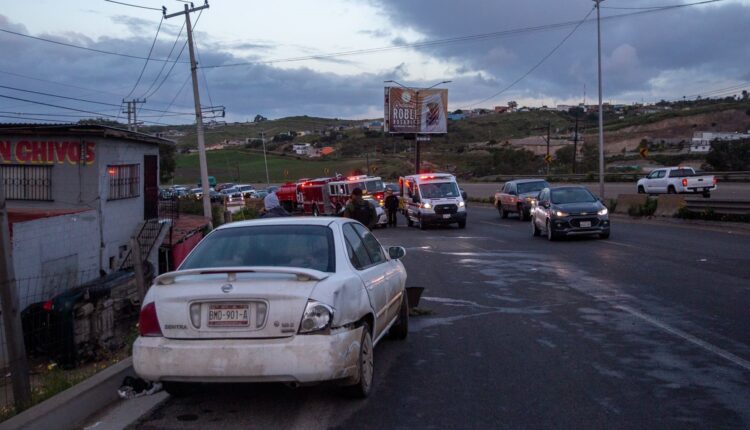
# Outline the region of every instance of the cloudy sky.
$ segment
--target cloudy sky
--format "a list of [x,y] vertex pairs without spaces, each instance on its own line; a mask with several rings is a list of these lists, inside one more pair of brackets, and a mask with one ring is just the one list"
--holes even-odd
[[[200,91],[203,105],[226,105],[228,121],[244,121],[260,114],[271,118],[300,115],[347,118],[374,118],[382,116],[382,81],[392,79],[408,86],[429,86],[448,79],[450,109],[504,105],[512,99],[530,107],[596,101],[596,17],[591,0],[330,0],[322,1],[300,0],[259,1],[249,0],[213,0],[208,10],[192,14],[199,61]],[[119,106],[123,98],[146,98],[138,118],[157,123],[190,123],[193,108],[187,49],[177,58],[186,41],[182,16],[161,21],[161,11],[123,5],[103,0],[34,1],[0,0],[0,122],[22,122],[32,118],[70,122],[97,114],[122,118]],[[656,7],[692,3],[700,0],[607,0],[602,3],[604,101],[628,103],[737,94],[750,87],[750,47],[746,30],[750,17],[750,0],[728,0],[661,11]],[[181,11],[185,4],[175,0],[121,0],[132,5],[159,8],[165,4],[169,13]],[[26,35],[79,47],[44,42]],[[145,62],[152,45],[151,61]]]

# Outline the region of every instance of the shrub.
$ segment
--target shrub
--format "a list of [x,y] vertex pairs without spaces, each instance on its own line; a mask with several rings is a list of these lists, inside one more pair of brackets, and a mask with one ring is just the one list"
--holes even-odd
[[647,199],[646,203],[642,205],[636,206],[631,206],[628,210],[628,214],[632,216],[651,216],[655,213],[657,206],[657,199]]

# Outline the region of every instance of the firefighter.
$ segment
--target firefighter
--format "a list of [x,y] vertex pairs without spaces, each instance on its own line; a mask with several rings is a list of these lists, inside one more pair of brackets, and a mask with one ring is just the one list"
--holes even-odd
[[275,192],[267,195],[264,199],[265,212],[259,217],[263,218],[280,217],[291,216],[284,208],[280,206],[279,200]]
[[362,190],[359,188],[354,188],[349,201],[346,205],[344,212],[344,217],[354,219],[360,222],[369,228],[373,227],[377,221],[377,213],[374,207],[367,201],[362,198]]
[[384,205],[387,213],[387,220],[388,218],[387,227],[397,227],[397,213],[399,206],[399,197],[395,196],[392,189],[388,188],[386,191],[386,197],[384,201]]

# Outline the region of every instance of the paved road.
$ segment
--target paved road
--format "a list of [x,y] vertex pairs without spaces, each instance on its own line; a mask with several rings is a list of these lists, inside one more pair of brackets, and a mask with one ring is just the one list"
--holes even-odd
[[[725,183],[719,182],[717,190],[712,193],[712,198],[719,199],[750,200],[750,183],[725,182]],[[462,183],[461,187],[466,190],[469,196],[478,197],[491,197],[504,184],[500,182],[498,183]],[[605,183],[605,194],[606,198],[615,198],[620,194],[631,194],[636,193],[636,185],[632,182],[626,183]],[[574,185],[581,185],[585,186],[594,193],[599,194],[599,183],[579,183]],[[687,196],[693,198],[701,198],[701,195]],[[552,185],[566,185],[561,183],[556,183]]]
[[386,340],[376,348],[376,380],[373,394],[368,400],[354,401],[341,397],[335,388],[321,386],[294,390],[274,385],[208,387],[203,394],[186,399],[171,399],[136,427],[142,429],[303,428],[307,429],[460,428],[610,428],[614,429],[651,428],[750,429],[750,236],[634,222],[623,219],[614,220],[611,240],[582,239],[551,243],[541,238],[532,238],[528,224],[512,219],[500,220],[494,209],[472,206],[468,227],[421,231],[404,227],[378,231],[377,235],[386,245],[401,244],[409,249],[404,261],[409,273],[409,285],[427,287],[420,306],[433,314],[412,318],[410,337],[404,342]]

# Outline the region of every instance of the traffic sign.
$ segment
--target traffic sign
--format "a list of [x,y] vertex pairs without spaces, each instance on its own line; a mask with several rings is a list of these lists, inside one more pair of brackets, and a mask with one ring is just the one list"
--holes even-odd
[[641,157],[643,158],[647,158],[648,156],[648,148],[644,147],[642,147],[639,151]]
[[431,140],[429,135],[417,135],[416,138],[417,141],[429,141]]
[[549,154],[544,157],[545,163],[550,164],[551,164],[552,160],[552,156]]

